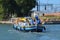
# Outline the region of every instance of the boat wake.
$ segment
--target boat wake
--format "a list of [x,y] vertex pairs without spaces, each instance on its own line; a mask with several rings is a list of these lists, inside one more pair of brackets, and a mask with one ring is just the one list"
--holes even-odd
[[8,30],[9,33],[21,33],[19,31],[15,30]]

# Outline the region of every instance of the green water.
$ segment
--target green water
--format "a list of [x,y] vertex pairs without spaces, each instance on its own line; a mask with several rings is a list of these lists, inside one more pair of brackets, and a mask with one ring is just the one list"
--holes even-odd
[[60,40],[60,25],[43,25],[46,26],[46,30],[47,28],[46,32],[38,32],[40,33],[34,32],[21,32],[13,29],[12,26],[14,25],[8,24],[0,24],[0,40]]

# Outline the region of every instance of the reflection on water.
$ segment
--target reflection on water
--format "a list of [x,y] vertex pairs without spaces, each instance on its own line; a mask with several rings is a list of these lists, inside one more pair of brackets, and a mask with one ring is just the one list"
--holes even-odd
[[23,32],[15,30],[12,28],[12,25],[8,24],[9,25],[5,24],[0,24],[0,40],[60,40],[60,25],[43,25],[46,26],[46,32]]

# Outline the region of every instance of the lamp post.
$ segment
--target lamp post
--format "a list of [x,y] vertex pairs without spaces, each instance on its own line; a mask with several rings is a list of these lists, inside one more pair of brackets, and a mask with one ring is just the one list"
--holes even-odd
[[37,11],[39,11],[38,8],[38,1],[37,4]]
[[37,11],[40,11],[40,1],[37,1]]
[[47,10],[47,8],[48,0],[46,0],[45,10]]

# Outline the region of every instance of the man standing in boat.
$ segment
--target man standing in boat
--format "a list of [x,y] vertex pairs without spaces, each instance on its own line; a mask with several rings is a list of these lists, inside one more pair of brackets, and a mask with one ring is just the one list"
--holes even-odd
[[35,17],[35,21],[37,26],[35,27],[37,27],[36,30],[37,32],[38,30],[38,28],[41,27],[42,24],[41,21],[37,15]]
[[41,21],[37,15],[36,14],[35,18],[37,25],[43,24],[41,22]]
[[38,28],[39,30],[39,27],[42,28],[42,32],[43,31],[47,29],[43,26],[42,27],[42,23],[38,16],[36,15],[35,17],[37,25],[37,27],[36,32]]

